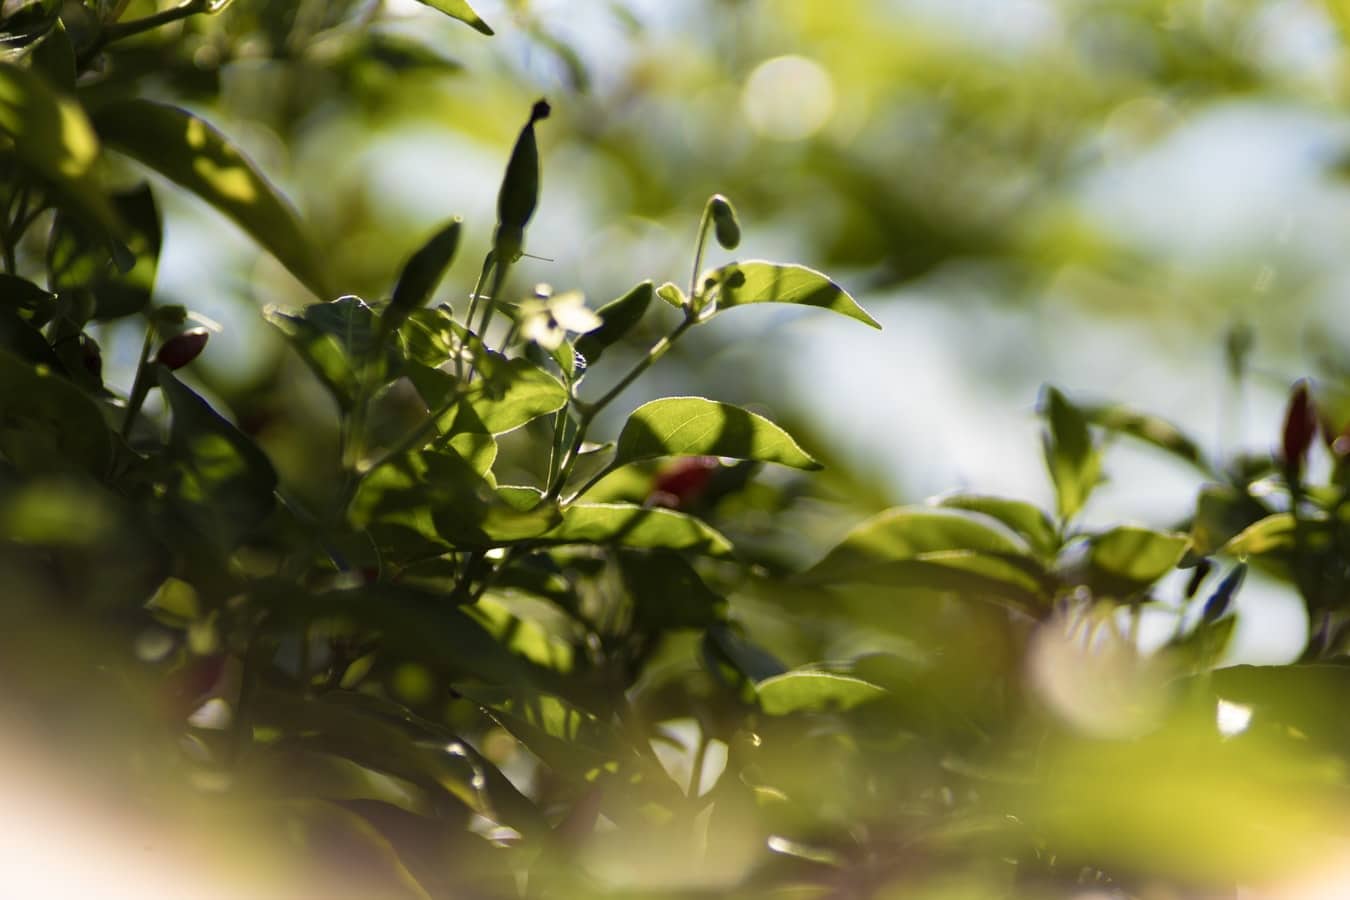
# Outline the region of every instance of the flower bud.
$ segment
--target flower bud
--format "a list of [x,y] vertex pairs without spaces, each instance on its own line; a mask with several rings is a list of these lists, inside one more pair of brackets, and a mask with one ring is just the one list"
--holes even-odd
[[1283,460],[1295,478],[1301,470],[1304,459],[1316,434],[1318,426],[1316,411],[1308,391],[1308,384],[1306,380],[1300,380],[1293,388],[1287,409],[1282,435]]
[[161,346],[156,357],[156,362],[171,370],[177,370],[190,363],[200,355],[209,338],[209,332],[204,328],[194,328],[172,337]]
[[714,226],[716,238],[720,246],[728,250],[733,250],[739,245],[741,237],[741,231],[735,211],[728,199],[720,194],[712,196],[709,202],[709,207]]

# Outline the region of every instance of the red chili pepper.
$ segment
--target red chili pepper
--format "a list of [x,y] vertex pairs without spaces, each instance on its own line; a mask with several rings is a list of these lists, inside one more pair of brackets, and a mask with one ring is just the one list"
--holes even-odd
[[659,475],[647,500],[648,505],[676,508],[686,507],[696,500],[706,488],[713,474],[720,465],[716,457],[703,457],[680,458]]
[[184,718],[194,712],[201,702],[218,684],[223,674],[228,656],[223,653],[193,659],[166,678],[166,698],[171,712],[175,717]]
[[1301,472],[1303,461],[1317,432],[1318,425],[1316,411],[1308,390],[1308,383],[1305,379],[1297,382],[1292,390],[1286,413],[1282,437],[1283,459],[1295,478]]
[[209,338],[209,332],[203,328],[195,328],[176,335],[165,342],[158,351],[155,361],[171,370],[177,370],[190,363],[200,355]]

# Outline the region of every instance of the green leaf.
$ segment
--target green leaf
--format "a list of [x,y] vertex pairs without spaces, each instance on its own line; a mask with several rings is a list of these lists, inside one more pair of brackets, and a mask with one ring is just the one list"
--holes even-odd
[[[31,59],[33,68],[42,73],[55,88],[68,94],[75,92],[78,69],[76,52],[64,23],[57,19],[40,43],[34,48]],[[58,2],[44,4],[57,9],[62,5]]]
[[500,434],[511,431],[538,417],[561,409],[568,401],[568,391],[557,378],[526,360],[517,358],[508,360],[495,353],[480,361],[481,379],[466,392],[465,398],[490,434]]
[[469,25],[482,34],[490,36],[494,34],[493,30],[481,19],[466,0],[418,0],[423,4]]
[[638,408],[625,423],[618,440],[613,466],[667,456],[716,456],[778,463],[801,469],[820,469],[821,465],[805,453],[787,433],[767,419],[735,406],[696,397],[675,397],[652,401]]
[[638,324],[650,305],[655,293],[652,281],[643,281],[622,297],[607,304],[595,312],[602,322],[599,327],[579,336],[576,342],[576,350],[586,359],[588,366],[599,360],[604,350],[621,340]]
[[102,106],[93,117],[98,134],[108,146],[126,154],[192,192],[229,217],[319,297],[332,296],[317,253],[292,207],[233,144],[204,120],[182,109],[132,98]]
[[1119,598],[1140,593],[1178,566],[1190,541],[1185,534],[1159,532],[1139,526],[1123,525],[1092,538],[1088,551],[1088,560],[1094,587],[1098,593]]
[[804,580],[818,583],[855,578],[871,567],[898,560],[921,559],[927,554],[952,551],[965,551],[997,557],[1026,556],[1028,549],[1018,536],[999,522],[985,515],[957,510],[925,507],[899,507],[879,513],[859,524],[819,562],[801,575]]
[[1078,513],[1100,479],[1100,460],[1098,451],[1093,445],[1086,417],[1054,387],[1047,386],[1043,394],[1040,411],[1047,421],[1047,430],[1044,436],[1045,459],[1057,495],[1058,511],[1061,519],[1068,520]]
[[726,603],[723,597],[709,588],[689,562],[676,553],[664,551],[646,553],[623,551],[619,555],[620,572],[633,600],[633,619],[636,626],[652,632],[684,628],[704,628],[721,620],[724,614]]
[[[47,249],[48,276],[50,289],[59,293],[88,288],[96,297],[94,319],[107,320],[128,316],[144,310],[150,303],[162,240],[161,218],[149,184],[113,196],[114,207],[124,225],[118,240],[99,227],[58,210]],[[123,272],[118,261],[131,266]]]
[[731,264],[705,274],[701,280],[702,286],[714,285],[716,292],[715,299],[717,311],[748,304],[770,302],[812,306],[828,309],[878,329],[882,327],[848,293],[822,273],[800,265],[783,265],[762,261],[747,261]]
[[741,635],[736,628],[729,624],[719,623],[708,628],[700,645],[704,660],[714,672],[718,671],[717,663],[723,663],[731,667],[734,672],[752,684],[761,682],[783,674],[788,670],[774,655]]
[[1241,557],[1256,556],[1293,549],[1296,543],[1297,523],[1290,513],[1277,513],[1265,517],[1247,527],[1222,546],[1221,552],[1228,555]]
[[[342,410],[354,409],[364,378],[369,389],[386,382],[396,369],[397,357],[392,347],[382,357],[379,353],[376,317],[372,309],[359,297],[347,296],[329,302],[312,304],[304,308],[300,316],[273,310],[266,311],[268,321],[286,334],[300,356],[333,395]],[[380,372],[376,364],[382,360],[385,370]]]
[[818,670],[797,669],[760,681],[755,688],[762,710],[769,715],[781,716],[804,712],[828,713],[845,711],[887,696],[888,692],[882,688],[857,678]]
[[94,401],[73,384],[44,366],[35,366],[0,350],[0,453],[20,472],[31,474],[77,469],[99,478],[107,473],[113,456],[113,437]]
[[164,367],[156,366],[155,374],[172,414],[168,452],[177,469],[177,482],[171,486],[170,496],[188,519],[221,550],[230,551],[273,510],[277,476],[266,455],[247,437],[215,411],[205,400],[179,381]]
[[451,263],[459,243],[462,221],[457,217],[439,230],[405,262],[393,292],[392,299],[381,324],[384,329],[395,328],[415,310],[424,306]]
[[1191,538],[1194,557],[1208,556],[1217,552],[1229,541],[1250,525],[1267,516],[1269,512],[1262,504],[1245,492],[1241,493],[1228,486],[1218,485],[1207,485],[1201,489],[1191,527]]
[[82,107],[74,100],[57,93],[37,73],[0,61],[0,132],[13,140],[12,151],[21,162],[52,183],[88,219],[110,230],[117,230],[117,217],[94,176],[93,167],[100,154],[99,140]]
[[562,523],[540,537],[542,541],[558,544],[612,544],[635,549],[660,549],[690,551],[716,556],[725,556],[731,554],[732,546],[727,538],[699,519],[667,509],[646,507],[623,503],[574,503],[564,510]]
[[1211,468],[1198,444],[1173,424],[1161,418],[1134,410],[1122,404],[1087,407],[1083,409],[1083,414],[1089,422],[1109,430],[1130,436],[1159,448],[1207,473]]
[[858,525],[818,563],[796,578],[802,583],[817,585],[872,584],[901,588],[972,594],[997,598],[1027,606],[1040,606],[1045,598],[1045,573],[1020,537],[993,518],[980,514],[953,509],[910,507],[885,511]]
[[473,466],[449,449],[441,451],[410,452],[383,462],[365,476],[349,509],[349,520],[360,529],[376,524],[395,525],[408,528],[430,539],[464,549],[486,549],[542,536],[560,522],[561,516],[555,504],[538,502],[523,510],[506,501]]
[[[556,696],[536,694],[524,703],[494,696],[492,691],[465,687],[463,694],[477,703],[486,715],[514,736],[546,765],[559,774],[579,784],[594,783],[602,788],[602,809],[619,824],[636,824],[643,821],[646,806],[655,803],[673,809],[682,803],[684,795],[655,760],[636,751],[620,730],[590,713]],[[643,799],[641,804],[630,801],[635,794]]]
[[974,495],[950,495],[939,499],[938,503],[941,507],[960,509],[983,514],[1001,522],[1022,536],[1036,553],[1044,557],[1053,557],[1058,552],[1059,542],[1055,527],[1049,516],[1037,506],[1026,502],[992,496]]

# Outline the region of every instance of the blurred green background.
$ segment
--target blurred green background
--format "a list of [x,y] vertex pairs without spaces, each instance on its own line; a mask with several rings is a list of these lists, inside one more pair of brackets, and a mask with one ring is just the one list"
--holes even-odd
[[[732,197],[747,228],[738,256],[796,260],[829,272],[884,321],[880,336],[794,310],[727,318],[716,334],[698,334],[615,409],[611,425],[658,393],[689,392],[758,405],[789,422],[833,469],[812,487],[838,515],[804,516],[796,556],[814,557],[860,513],[958,488],[1049,501],[1033,408],[1040,385],[1051,382],[1088,401],[1119,400],[1182,422],[1217,459],[1274,447],[1289,382],[1311,370],[1334,375],[1350,337],[1341,293],[1346,274],[1346,8],[1337,0],[774,0],[483,2],[475,6],[497,35],[489,40],[414,1],[260,4],[239,1],[216,17],[187,24],[200,33],[171,59],[157,58],[147,37],[147,84],[179,102],[197,103],[287,191],[317,234],[341,291],[382,300],[404,256],[441,220],[459,213],[471,238],[438,299],[463,305],[490,235],[497,184],[522,111],[545,95],[556,112],[541,130],[544,187],[528,250],[511,289],[523,295],[535,281],[580,290],[598,307],[640,279],[685,281],[699,212],[712,191]],[[223,324],[205,361],[211,385],[255,421],[259,437],[292,479],[323,479],[313,442],[335,423],[330,409],[255,310],[302,305],[310,298],[283,270],[205,207],[173,194],[158,287],[161,303],[179,299]],[[1128,519],[1173,526],[1190,514],[1199,478],[1153,452],[1120,446],[1084,519],[1088,526]],[[1298,652],[1306,625],[1291,593],[1257,579],[1246,589],[1234,659],[1283,662]],[[130,371],[139,338],[128,329],[112,358]],[[248,409],[273,384],[272,408]]]

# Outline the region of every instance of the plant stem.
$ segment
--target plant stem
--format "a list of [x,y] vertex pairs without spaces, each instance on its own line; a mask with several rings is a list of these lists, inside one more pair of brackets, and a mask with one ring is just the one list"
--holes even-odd
[[123,439],[128,439],[134,422],[148,394],[150,386],[149,379],[150,355],[155,335],[154,321],[147,324],[146,334],[129,398],[121,432]]
[[[578,451],[586,436],[589,427],[599,413],[621,394],[627,387],[663,356],[684,333],[701,321],[691,310],[686,310],[685,318],[673,331],[650,348],[647,354],[613,387],[593,403],[574,401],[579,414],[578,431],[566,452],[546,495],[547,499],[556,499],[561,493],[576,461]],[[591,487],[599,478],[608,473],[610,466],[584,484],[582,491],[575,492],[572,499]]]
[[83,55],[82,59],[87,60],[101,51],[109,44],[189,17],[207,11],[209,5],[207,0],[188,0],[178,6],[130,22],[109,24],[102,32],[94,43]]
[[705,207],[700,222],[688,295],[691,304],[697,293],[698,281],[703,259],[709,227],[711,223],[711,214],[712,206],[710,201]]

